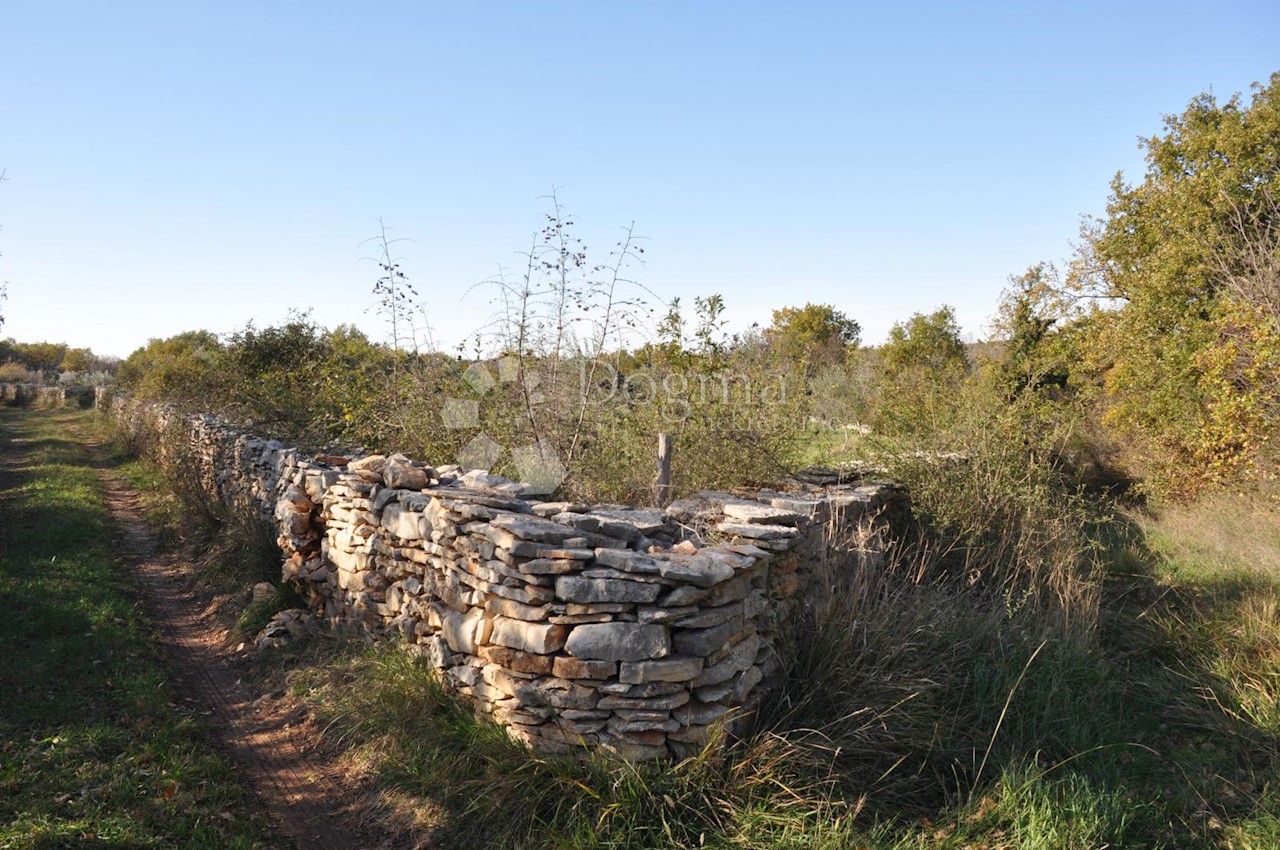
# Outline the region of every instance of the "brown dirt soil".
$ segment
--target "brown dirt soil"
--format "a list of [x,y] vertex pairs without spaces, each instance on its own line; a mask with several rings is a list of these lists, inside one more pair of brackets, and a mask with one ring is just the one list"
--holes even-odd
[[283,688],[263,678],[234,644],[227,618],[219,613],[223,602],[198,584],[189,565],[162,551],[145,522],[138,504],[138,494],[108,470],[98,465],[108,505],[119,530],[117,548],[134,573],[161,642],[171,655],[179,692],[202,709],[217,739],[237,765],[241,782],[257,796],[280,835],[281,846],[322,850],[387,850],[399,844],[385,833],[358,770],[343,765],[335,748],[324,748],[322,731],[305,705],[287,696]]

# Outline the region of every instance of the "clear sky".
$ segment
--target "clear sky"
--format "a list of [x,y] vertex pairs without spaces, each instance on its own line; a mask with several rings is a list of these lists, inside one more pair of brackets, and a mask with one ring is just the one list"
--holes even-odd
[[1226,97],[1280,69],[1280,3],[1256,2],[913,3],[595,2],[92,2],[4,0],[0,4],[0,198],[0,280],[10,282],[2,336],[67,342],[122,356],[152,338],[198,328],[221,332],[282,321],[291,309],[308,309],[325,326],[349,321],[384,339],[370,289],[378,271],[366,258],[379,216],[403,238],[398,251],[446,346],[469,336],[491,311],[486,294],[471,285],[519,262],[554,186],[599,257],[630,221],[647,240],[642,281],[664,298],[721,292],[734,329],[769,320],[772,308],[830,302],[862,323],[865,341],[879,342],[894,322],[950,302],[967,332],[981,338],[1009,273],[1068,254],[1082,214],[1101,214],[1116,169],[1138,179],[1144,166],[1137,143],[1202,90]]

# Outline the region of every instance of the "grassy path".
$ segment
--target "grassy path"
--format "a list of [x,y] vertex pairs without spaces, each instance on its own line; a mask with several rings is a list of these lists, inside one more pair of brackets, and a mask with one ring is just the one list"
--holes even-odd
[[215,750],[196,714],[182,709],[123,566],[112,556],[112,529],[91,457],[83,446],[67,436],[92,413],[36,413],[0,407],[0,665],[0,848],[114,847],[119,848],[253,848],[276,846],[224,758]]

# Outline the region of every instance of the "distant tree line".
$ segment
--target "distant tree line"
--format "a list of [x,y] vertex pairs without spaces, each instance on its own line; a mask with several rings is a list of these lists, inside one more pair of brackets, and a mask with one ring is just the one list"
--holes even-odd
[[120,361],[116,358],[96,355],[88,348],[76,348],[64,343],[36,342],[19,342],[10,338],[0,341],[0,381],[45,384],[104,384],[111,380]]

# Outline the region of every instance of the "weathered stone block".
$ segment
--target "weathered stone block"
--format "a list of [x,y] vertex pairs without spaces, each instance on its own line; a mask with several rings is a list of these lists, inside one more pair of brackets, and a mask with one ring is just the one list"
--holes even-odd
[[721,649],[755,634],[756,627],[741,618],[712,627],[703,629],[684,629],[675,631],[672,638],[675,651],[684,655],[706,657]]
[[608,721],[604,719],[576,720],[561,717],[556,719],[556,725],[568,733],[579,736],[598,732],[605,728]]
[[637,611],[637,617],[640,623],[667,623],[696,614],[699,609],[695,606],[687,606],[672,608],[657,606],[641,606]]
[[533,585],[522,584],[518,587],[510,587],[500,583],[490,581],[485,583],[481,590],[528,605],[542,605],[554,601],[554,594],[552,589]]
[[670,718],[670,712],[666,710],[636,710],[620,709],[610,713],[615,717],[628,722],[637,721],[661,721]]
[[665,607],[672,608],[696,605],[706,599],[710,594],[710,590],[691,586],[679,586],[674,588],[659,600],[659,604]]
[[516,697],[522,688],[528,685],[531,679],[526,677],[516,675],[498,664],[491,663],[484,665],[481,671],[484,682],[508,697]]
[[670,636],[666,626],[655,624],[623,623],[580,624],[572,629],[565,646],[569,654],[579,658],[612,661],[638,661],[664,657],[670,653]]
[[724,515],[729,519],[751,524],[771,524],[783,526],[792,526],[797,524],[802,518],[799,513],[773,506],[766,506],[762,504],[733,503],[723,505]]
[[624,683],[639,684],[655,682],[682,682],[691,681],[699,675],[703,668],[703,659],[699,657],[675,656],[656,660],[636,662],[622,662],[620,669],[620,681]]
[[516,567],[521,573],[532,575],[559,575],[578,572],[582,569],[583,560],[538,558],[518,563]]
[[479,610],[472,609],[464,613],[455,611],[447,611],[440,614],[440,630],[452,651],[475,655],[480,645],[486,642],[488,635],[489,623]]
[[753,665],[742,672],[733,681],[734,687],[731,699],[734,704],[741,704],[745,702],[753,689],[763,680],[763,673],[759,667]]
[[536,502],[531,505],[531,512],[535,515],[545,518],[566,512],[577,513],[584,513],[588,508],[584,504],[562,501],[555,502]]
[[522,540],[554,544],[559,544],[574,534],[573,530],[552,521],[529,515],[502,514],[492,519],[492,526],[508,533],[514,537]]
[[535,623],[499,616],[494,619],[490,642],[507,647],[537,654],[550,654],[564,647],[569,627],[545,623]]
[[696,699],[706,703],[720,702],[734,691],[737,679],[740,674],[733,679],[714,685],[694,689],[693,693]]
[[638,583],[662,585],[670,582],[656,574],[630,573],[615,569],[596,565],[587,565],[580,574],[582,578],[597,579],[608,579],[626,581]]
[[682,556],[678,559],[662,559],[658,561],[659,573],[662,577],[672,581],[687,583],[700,587],[711,587],[733,577],[734,571],[732,567],[721,561],[701,554],[692,556]]
[[380,524],[392,534],[403,540],[415,540],[422,538],[422,515],[407,511],[398,504],[390,504],[384,509]]
[[705,744],[709,741],[713,727],[709,725],[691,725],[682,727],[668,734],[668,741],[694,746],[700,746]]
[[674,709],[687,703],[690,699],[690,694],[683,690],[673,694],[644,698],[635,698],[615,696],[605,696],[600,698],[596,707],[603,709],[628,709],[657,710]]
[[412,464],[408,458],[401,454],[395,454],[386,459],[383,469],[383,482],[388,488],[397,489],[421,490],[427,487],[429,483],[429,472]]
[[451,666],[454,662],[455,657],[444,638],[438,635],[429,637],[421,644],[425,650],[425,656],[433,667],[441,669]]
[[642,553],[626,549],[601,548],[594,550],[595,560],[597,564],[619,570],[623,572],[649,574],[658,574],[661,568],[660,563],[652,557]]
[[614,618],[611,614],[603,613],[598,614],[552,615],[547,618],[547,621],[555,624],[572,626],[582,624],[611,622]]
[[743,607],[739,602],[699,611],[697,614],[676,621],[672,625],[683,628],[706,628],[739,619],[743,616]]
[[694,687],[700,687],[717,684],[726,681],[751,666],[754,662],[760,643],[758,635],[753,635],[733,646],[725,659],[714,665],[706,668],[693,681]]
[[584,679],[603,680],[618,675],[618,662],[588,660],[559,655],[553,657],[553,666],[552,671],[555,676],[565,679]]
[[597,508],[590,510],[592,515],[610,522],[623,524],[644,535],[650,535],[662,531],[666,526],[666,517],[662,511],[653,509],[609,508]]
[[562,547],[555,548],[549,547],[538,547],[535,557],[542,559],[559,560],[590,561],[594,556],[595,550],[584,545],[578,545],[580,541],[573,539],[566,539]]
[[617,682],[606,682],[598,687],[602,694],[638,699],[659,696],[666,696],[687,690],[687,686],[683,683],[661,682],[655,682],[639,684],[633,684]]
[[480,657],[505,669],[519,673],[545,675],[553,673],[553,657],[546,655],[538,655],[502,646],[489,645],[481,648],[479,652]]
[[292,538],[303,538],[311,533],[311,519],[309,513],[290,511],[281,520],[280,526],[282,533]]
[[673,710],[672,715],[682,726],[696,727],[708,725],[725,716],[729,711],[728,707],[718,704],[707,704],[694,701]]
[[607,722],[607,727],[611,733],[660,732],[662,733],[674,731],[680,728],[680,723],[669,716],[662,720],[624,720],[616,716]]
[[745,599],[751,590],[757,576],[756,571],[742,573],[730,580],[722,583],[711,589],[710,595],[703,601],[703,605],[714,608]]
[[631,762],[641,762],[667,758],[670,754],[665,744],[657,745],[631,742],[621,737],[608,736],[610,737],[600,739],[599,746],[603,749]]
[[634,605],[630,603],[570,603],[564,606],[566,615],[584,615],[611,614],[629,611],[634,609]]
[[589,710],[598,708],[599,694],[595,689],[576,682],[553,678],[541,678],[528,681],[519,687],[515,696],[525,704],[530,706],[547,705],[561,710],[568,709]]
[[802,499],[782,497],[770,499],[770,504],[774,508],[801,516],[806,519],[813,520],[821,520],[824,516],[824,501],[813,499]]
[[348,461],[347,465],[351,472],[365,470],[381,473],[384,467],[386,459],[384,455],[378,454],[373,454],[357,459]]
[[657,585],[614,579],[596,579],[577,576],[560,576],[555,583],[556,597],[564,601],[582,603],[648,603],[655,601],[661,591],[661,587]]
[[515,619],[533,622],[545,621],[550,611],[548,605],[533,606],[514,600],[501,597],[486,599],[485,610],[498,615]]
[[766,541],[788,539],[795,537],[798,532],[794,527],[778,525],[731,522],[727,521],[719,524],[715,530],[725,534],[757,540]]

